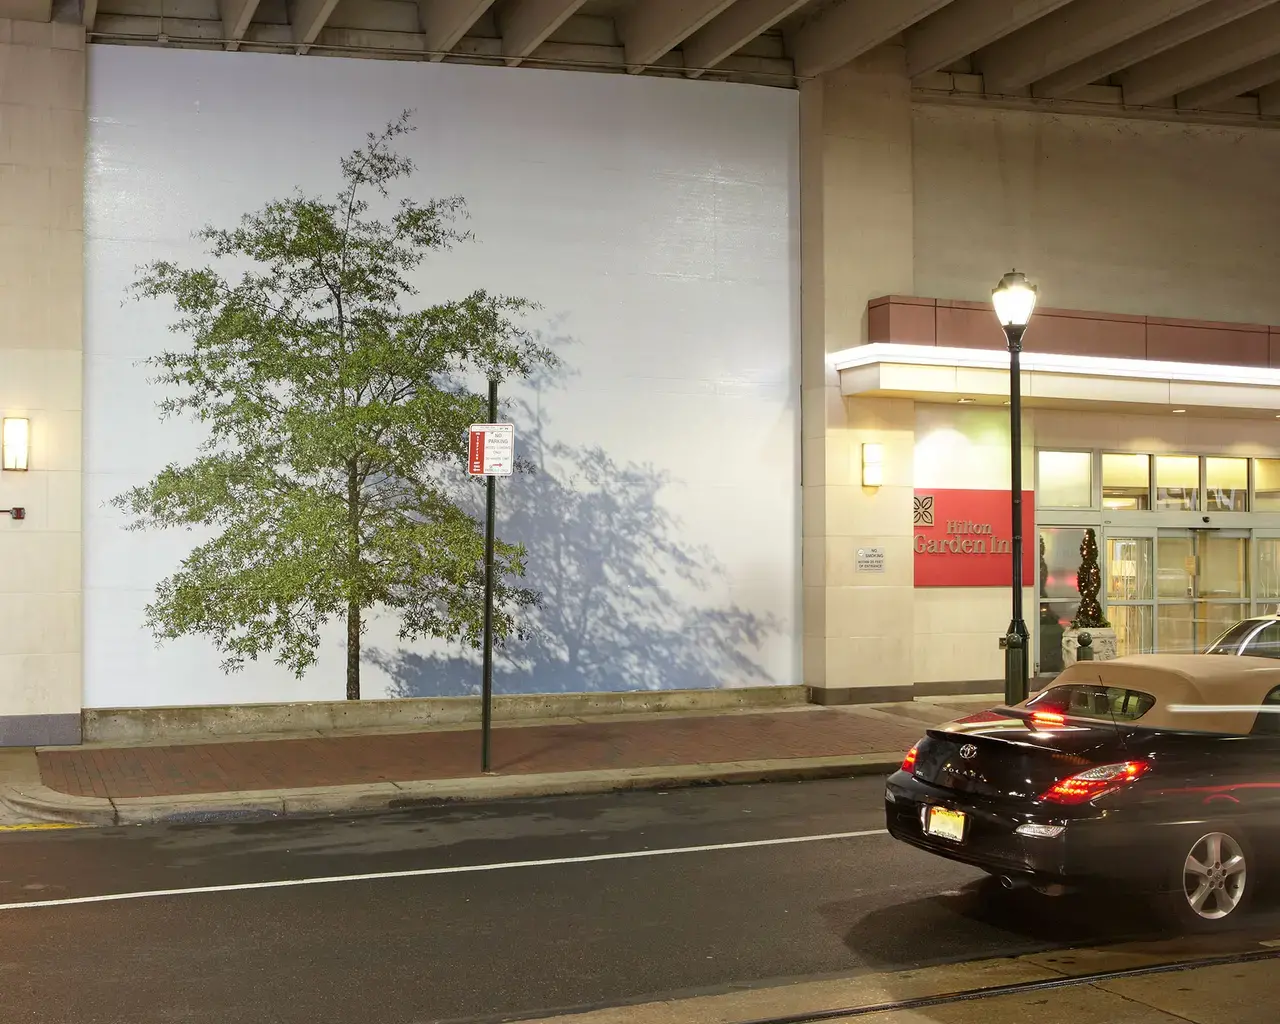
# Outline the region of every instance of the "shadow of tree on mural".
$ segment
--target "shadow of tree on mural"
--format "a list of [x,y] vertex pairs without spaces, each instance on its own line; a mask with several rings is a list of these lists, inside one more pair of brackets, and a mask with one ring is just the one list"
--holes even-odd
[[[563,385],[567,369],[563,363],[555,379],[544,374],[532,382],[532,397],[510,400],[504,411],[517,426],[518,445],[527,470],[499,484],[498,509],[503,535],[526,545],[528,574],[525,584],[540,592],[540,604],[523,610],[518,624],[522,637],[512,639],[495,653],[495,692],[526,693],[714,688],[770,683],[770,677],[754,656],[779,623],[736,606],[701,601],[726,574],[709,550],[686,543],[678,520],[662,503],[662,492],[674,485],[668,474],[648,465],[620,462],[598,445],[574,445],[547,439],[544,400],[549,392]],[[452,654],[372,649],[367,660],[392,676],[391,697],[476,695],[480,688],[479,652],[461,649]],[[474,482],[463,488],[476,516],[483,518],[483,487]]]

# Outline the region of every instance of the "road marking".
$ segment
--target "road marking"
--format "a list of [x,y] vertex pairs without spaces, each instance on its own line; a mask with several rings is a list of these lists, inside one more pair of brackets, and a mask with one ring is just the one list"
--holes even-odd
[[664,849],[631,851],[536,860],[449,866],[397,871],[232,884],[225,885],[122,893],[0,904],[0,911],[87,904],[190,895],[380,880],[411,878],[578,864],[800,844],[887,835],[886,829],[858,831]]
[[0,832],[54,830],[77,829],[90,826],[71,823],[23,823],[25,824],[0,825]]

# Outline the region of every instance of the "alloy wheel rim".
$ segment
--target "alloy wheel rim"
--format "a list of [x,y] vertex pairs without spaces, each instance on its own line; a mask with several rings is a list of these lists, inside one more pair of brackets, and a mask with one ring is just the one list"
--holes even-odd
[[1192,846],[1185,860],[1183,870],[1183,887],[1184,895],[1193,913],[1205,920],[1219,920],[1228,916],[1237,908],[1243,899],[1247,882],[1247,865],[1243,850],[1237,840],[1224,833],[1215,832],[1204,836]]

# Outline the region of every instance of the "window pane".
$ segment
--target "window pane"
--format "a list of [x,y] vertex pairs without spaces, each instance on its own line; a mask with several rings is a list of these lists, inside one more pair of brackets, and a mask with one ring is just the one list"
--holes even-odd
[[1086,534],[1085,528],[1067,527],[1047,527],[1040,530],[1040,597],[1047,599],[1066,599],[1078,602],[1077,571],[1081,561],[1080,551]]
[[1207,457],[1205,461],[1206,485],[1206,511],[1246,511],[1248,488],[1248,459],[1239,458]]
[[1280,459],[1254,459],[1255,488],[1254,511],[1280,511]]
[[1180,604],[1161,604],[1158,610],[1158,651],[1163,654],[1175,654],[1198,653],[1195,638],[1195,622],[1194,607],[1190,602]]
[[1247,616],[1247,607],[1243,604],[1233,604],[1203,603],[1198,606],[1196,645],[1196,651],[1203,651],[1216,638],[1233,625]]
[[1256,541],[1258,552],[1258,578],[1256,584],[1258,601],[1280,601],[1280,538],[1261,538]]
[[1197,596],[1210,599],[1241,598],[1248,596],[1248,538],[1223,536],[1212,533],[1201,533],[1200,557],[1198,561]]
[[1152,633],[1152,605],[1119,605],[1107,607],[1107,616],[1117,634],[1117,656],[1125,656],[1143,653],[1149,653],[1153,650]]
[[1127,454],[1103,453],[1102,458],[1102,495],[1104,508],[1116,510],[1150,510],[1150,456],[1142,454]]
[[1155,697],[1144,692],[1120,688],[1084,684],[1051,687],[1028,702],[1027,709],[1054,712],[1074,717],[1135,721],[1143,716],[1155,703]]
[[1150,600],[1152,595],[1152,538],[1108,537],[1106,563],[1106,593],[1108,602],[1117,601],[1139,601]]
[[[1196,568],[1194,541],[1191,536],[1165,535],[1162,531],[1158,545],[1158,594],[1161,598],[1190,599],[1194,597],[1193,591]],[[1161,639],[1163,651],[1163,633]]]
[[1042,601],[1040,605],[1040,619],[1038,629],[1038,670],[1040,675],[1055,675],[1064,669],[1062,647],[1063,632],[1068,628],[1078,609],[1078,599],[1071,601]]
[[1199,509],[1199,458],[1195,456],[1155,456],[1156,504],[1157,509],[1193,511]]
[[1037,493],[1036,497],[1038,506],[1050,508],[1092,508],[1092,452],[1038,451],[1038,466]]

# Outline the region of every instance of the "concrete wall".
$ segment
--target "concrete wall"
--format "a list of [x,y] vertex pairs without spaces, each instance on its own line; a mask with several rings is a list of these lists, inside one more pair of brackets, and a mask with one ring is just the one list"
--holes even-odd
[[[1273,285],[1280,266],[1280,133],[918,103],[909,96],[902,47],[889,45],[801,89],[804,238],[805,678],[823,700],[877,699],[911,686],[999,679],[1003,669],[997,640],[1009,622],[1008,594],[1001,588],[912,588],[910,489],[948,485],[1003,490],[1008,488],[1007,413],[840,396],[826,356],[868,340],[867,300],[893,294],[988,303],[992,286],[1013,266],[1036,279],[1044,306],[1171,318],[1280,324],[1280,294]],[[1025,417],[1024,479],[1031,485],[1033,444],[1089,446],[1105,435],[1110,446],[1210,452],[1246,448],[1265,455],[1275,424],[1035,411]],[[858,487],[860,445],[870,440],[886,444],[885,487]],[[886,573],[873,577],[854,572],[856,549],[865,544],[886,548]],[[969,344],[937,329],[936,344]]]
[[25,507],[26,518],[18,522],[0,513],[0,745],[78,742],[81,704],[81,446],[82,194],[85,81],[84,32],[79,26],[0,20],[0,415],[30,419],[30,469],[26,472],[0,472],[0,508]]
[[[821,702],[900,696],[912,683],[911,452],[914,416],[910,401],[846,401],[826,357],[865,338],[867,301],[881,294],[910,292],[912,285],[912,198],[910,101],[902,51],[886,47],[836,73],[804,84],[801,91],[802,236],[803,240],[804,572],[804,679]],[[885,445],[885,486],[872,489],[861,486],[860,452],[864,442]],[[869,576],[855,573],[856,549],[869,546],[885,549],[885,573]]]
[[[935,684],[946,682],[974,683],[1002,679],[1004,656],[997,640],[1006,633],[1012,609],[1008,587],[941,587],[914,590],[913,672],[916,683]],[[918,403],[915,408],[914,488],[1009,491],[1010,467],[1008,412],[1004,409],[978,409]],[[1028,490],[1034,479],[1035,436],[1030,416],[1023,433],[1023,479]],[[1034,621],[1034,587],[1023,592],[1028,618]],[[1025,544],[1024,550],[1035,551],[1033,539]]]
[[[343,693],[344,644],[339,623],[323,635],[319,664],[301,682],[268,658],[227,676],[210,641],[196,635],[157,648],[142,621],[155,587],[202,537],[184,532],[137,534],[106,502],[174,461],[189,461],[204,434],[190,422],[158,420],[159,393],[138,360],[183,342],[167,331],[174,312],[160,303],[120,305],[138,264],[158,257],[200,267],[207,261],[190,234],[208,222],[224,225],[297,187],[322,196],[338,190],[338,159],[407,107],[419,129],[401,147],[420,167],[411,192],[417,197],[463,195],[477,242],[433,257],[417,277],[423,303],[459,298],[476,288],[528,298],[544,307],[527,324],[560,352],[566,370],[537,389],[506,387],[519,448],[540,470],[500,483],[499,535],[528,549],[528,582],[545,600],[525,618],[535,637],[507,649],[497,663],[497,692],[531,693],[772,685],[799,683],[798,195],[796,94],[776,89],[504,68],[95,46],[91,49],[86,323],[87,707],[333,700]],[[364,696],[457,696],[477,690],[481,672],[473,654],[430,642],[401,644],[394,615],[374,615],[365,641]]]
[[986,301],[1000,275],[1014,265],[1040,282],[1042,303],[1052,307],[1207,320],[1280,324],[1280,291],[1274,286],[1280,262],[1280,134],[1272,130],[1205,126],[919,104],[913,114],[915,269],[915,295]]

